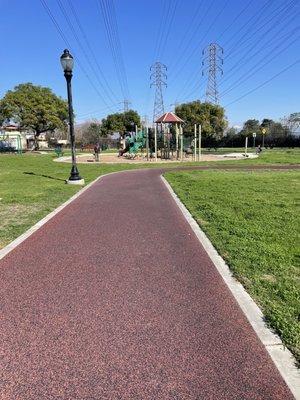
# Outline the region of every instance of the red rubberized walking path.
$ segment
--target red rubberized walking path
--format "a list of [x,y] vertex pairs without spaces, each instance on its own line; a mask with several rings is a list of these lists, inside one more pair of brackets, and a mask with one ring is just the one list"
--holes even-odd
[[293,399],[291,393],[234,299],[159,177],[159,171],[145,170],[107,176],[100,180],[3,259],[0,270],[0,399],[27,400],[61,399],[80,400],[107,399],[188,399],[219,400]]

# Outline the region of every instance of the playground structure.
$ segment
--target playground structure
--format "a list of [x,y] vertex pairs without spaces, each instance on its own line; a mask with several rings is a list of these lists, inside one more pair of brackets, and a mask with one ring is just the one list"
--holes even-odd
[[[183,158],[184,145],[183,142],[183,130],[182,125],[184,121],[172,112],[168,112],[159,117],[155,122],[155,130],[154,134],[155,138],[155,149],[156,155],[160,150],[160,159],[174,159],[174,153],[176,160],[182,160]],[[175,135],[173,134],[175,129]]]
[[[138,157],[146,158],[147,161],[154,159],[156,161],[160,160],[181,161],[191,158],[195,161],[200,160],[201,152],[201,129],[198,137],[195,130],[194,138],[188,136],[184,137],[183,129],[182,125],[184,121],[172,112],[167,112],[155,121],[154,128],[147,128],[145,127],[135,132],[125,134],[121,139],[122,148],[119,152],[119,158],[124,156],[127,158],[134,159]],[[197,141],[198,143],[198,150],[197,147]]]
[[149,135],[147,128],[145,128],[141,130],[137,130],[136,133],[127,134],[121,141],[123,145],[123,149],[119,150],[119,155],[120,157],[124,155],[132,159],[134,159],[138,154],[140,152],[147,147],[147,155],[149,158],[149,148],[147,145],[147,139]]

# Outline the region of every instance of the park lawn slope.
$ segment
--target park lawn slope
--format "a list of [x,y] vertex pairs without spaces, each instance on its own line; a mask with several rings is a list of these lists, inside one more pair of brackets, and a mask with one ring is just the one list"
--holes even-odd
[[[53,162],[53,155],[26,154],[22,155],[0,155],[0,249],[23,233],[34,224],[76,193],[81,187],[74,185],[65,185],[65,179],[69,178],[71,165],[67,163],[61,163]],[[85,182],[89,183],[97,177],[106,173],[136,168],[136,166],[131,164],[106,165],[95,164],[91,165],[79,165],[80,174],[85,178]]]
[[[22,234],[33,225],[68,199],[78,191],[82,187],[74,185],[66,185],[65,181],[70,175],[71,164],[63,162],[54,162],[54,153],[46,154],[43,155],[34,153],[32,154],[27,153],[22,155],[0,154],[0,249]],[[108,173],[141,168],[149,168],[160,167],[163,165],[158,163],[140,164],[102,164],[93,163],[87,164],[78,164],[80,175],[85,178],[85,183],[88,184],[99,176]],[[187,163],[177,163],[170,166],[175,167],[179,165],[187,165]]]
[[[23,233],[38,221],[77,192],[81,187],[65,185],[64,181],[68,178],[70,171],[70,164],[53,162],[54,154],[26,154],[20,155],[0,154],[0,249]],[[192,162],[182,163],[163,164],[152,162],[148,164],[100,164],[79,164],[80,173],[84,178],[87,184],[99,176],[107,173],[141,168],[172,167],[203,165],[210,166],[219,165],[242,165],[287,163],[287,164],[299,162],[300,158],[300,149],[286,150],[265,150],[259,159],[249,160],[228,160],[213,162],[191,163]]]
[[300,293],[299,236],[300,219],[299,206],[300,184],[300,172],[296,171],[281,172],[267,171],[254,172],[248,171],[239,172],[217,171],[191,171],[187,172],[169,172],[164,174],[176,193],[208,236],[234,274],[261,307],[268,322],[280,335],[284,343],[292,350],[298,361],[300,361]]

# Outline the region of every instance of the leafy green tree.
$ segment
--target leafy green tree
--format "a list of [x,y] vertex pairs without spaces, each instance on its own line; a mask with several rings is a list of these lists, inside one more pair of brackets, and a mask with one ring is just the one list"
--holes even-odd
[[85,144],[94,144],[98,143],[101,137],[107,137],[107,136],[106,132],[102,130],[102,128],[101,124],[96,122],[92,122],[83,130],[82,135],[82,142]]
[[111,134],[114,132],[119,132],[130,131],[134,129],[134,125],[141,126],[141,120],[139,115],[135,110],[130,110],[123,113],[117,113],[108,115],[106,118],[102,120],[102,130],[107,134]]
[[250,135],[252,135],[254,132],[257,133],[260,131],[260,125],[258,120],[254,119],[250,119],[246,121],[243,126],[242,133],[247,136]]
[[29,130],[34,132],[36,148],[38,148],[38,143],[37,139],[41,133],[48,132],[52,132],[56,129],[66,129],[68,117],[68,109],[67,102],[53,93],[48,87],[36,86],[31,83],[17,85],[13,90],[8,91],[0,101],[0,125],[6,121],[10,121],[17,124],[20,130]]
[[260,125],[262,129],[263,128],[264,128],[268,130],[273,123],[274,125],[274,121],[271,119],[264,118],[261,123]]
[[138,125],[136,126],[139,127],[141,126],[141,119],[139,115],[136,111],[133,110],[129,110],[123,114],[124,116],[124,126],[126,131],[130,131],[132,130],[134,125]]
[[270,127],[269,132],[271,136],[275,138],[278,137],[284,138],[285,137],[289,134],[289,129],[285,127],[279,122],[273,122],[273,123]]
[[202,132],[204,137],[213,137],[216,139],[221,138],[228,124],[225,116],[225,112],[223,108],[218,105],[214,105],[210,103],[202,103],[199,101],[195,101],[187,103],[181,104],[175,108],[175,114],[185,121],[184,130],[192,135],[194,131],[194,124],[201,124],[202,128]]

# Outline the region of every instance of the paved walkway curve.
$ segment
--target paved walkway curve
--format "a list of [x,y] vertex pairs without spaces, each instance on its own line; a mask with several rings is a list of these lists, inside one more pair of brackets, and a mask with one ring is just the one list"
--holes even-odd
[[0,400],[64,399],[73,400],[114,399],[234,400],[279,399],[289,400],[293,397],[229,291],[160,179],[158,170],[139,170],[104,177],[0,261]]

